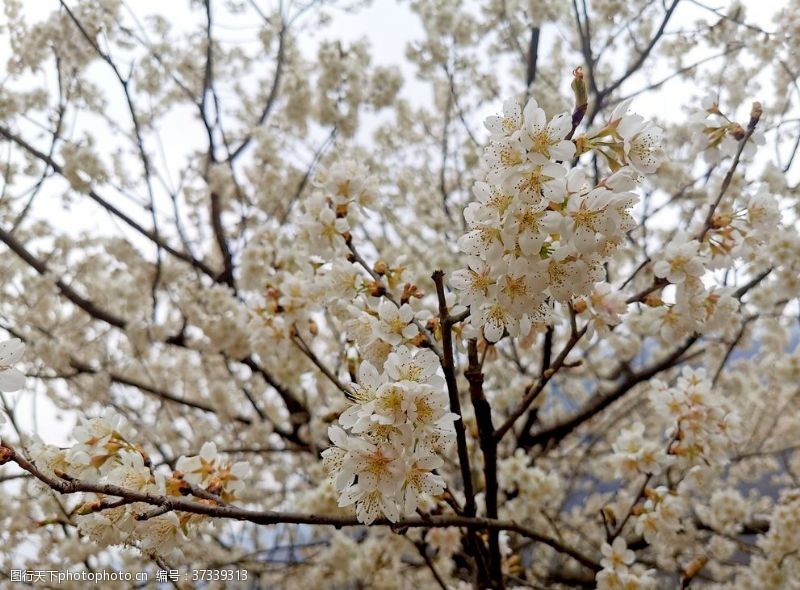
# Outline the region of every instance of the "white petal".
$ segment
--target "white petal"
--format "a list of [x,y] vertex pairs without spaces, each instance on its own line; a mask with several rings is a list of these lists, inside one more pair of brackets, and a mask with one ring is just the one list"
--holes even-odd
[[214,459],[217,455],[217,450],[216,446],[214,442],[205,442],[201,448],[200,456],[207,461]]
[[624,138],[627,139],[633,137],[636,133],[640,131],[644,119],[639,115],[630,115],[623,118],[620,122],[617,128],[618,133]]
[[558,143],[557,145],[550,148],[551,157],[557,160],[562,161],[570,160],[574,157],[576,149],[574,144],[570,141],[565,140]]
[[21,359],[26,345],[18,338],[14,338],[0,343],[0,366],[7,366],[17,362]]
[[549,124],[548,129],[550,137],[563,139],[570,130],[572,124],[571,119],[571,115],[567,113],[561,113],[553,118]]
[[530,98],[526,104],[523,111],[523,117],[526,122],[530,120],[535,116],[535,111],[539,109],[537,101],[533,98]]
[[496,321],[489,321],[484,326],[484,335],[487,341],[492,342],[496,342],[502,337],[504,330],[505,326],[501,323]]
[[623,101],[616,106],[612,113],[610,122],[620,119],[626,115],[629,109],[633,99],[629,97],[629,99]]
[[333,444],[341,448],[348,448],[348,437],[344,430],[340,427],[336,425],[331,425],[328,429],[328,434],[329,438]]
[[11,368],[4,371],[0,372],[0,391],[7,392],[12,392],[21,389],[25,386],[25,377],[22,373],[15,369]]

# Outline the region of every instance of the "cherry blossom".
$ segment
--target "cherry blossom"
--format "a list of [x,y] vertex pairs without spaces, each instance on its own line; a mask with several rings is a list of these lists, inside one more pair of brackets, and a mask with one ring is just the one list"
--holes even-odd
[[0,391],[8,392],[15,391],[25,386],[25,377],[19,370],[15,369],[12,365],[21,359],[25,349],[24,344],[18,339],[12,339],[0,343]]
[[798,301],[800,297],[800,251],[797,142],[800,5],[717,8],[694,3],[418,0],[386,5],[400,37],[382,35],[360,2],[198,2],[176,9],[107,0],[65,0],[43,11],[19,0],[5,0],[0,42],[9,48],[1,84],[0,296],[0,488],[0,537],[9,571],[144,572],[150,580],[206,570],[224,587],[539,588],[778,590],[795,586],[800,566]]

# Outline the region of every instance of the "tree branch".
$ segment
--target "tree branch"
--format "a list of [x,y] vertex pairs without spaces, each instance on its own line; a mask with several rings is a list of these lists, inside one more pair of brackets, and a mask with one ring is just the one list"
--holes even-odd
[[[261,525],[289,524],[328,525],[338,527],[363,526],[358,520],[352,517],[250,510],[231,505],[220,505],[198,502],[182,498],[134,490],[111,484],[87,482],[67,476],[60,479],[45,474],[13,448],[0,441],[0,465],[12,462],[55,491],[65,495],[85,492],[123,498],[131,502],[140,502],[171,511],[184,512],[212,517],[252,522]],[[408,517],[393,523],[385,519],[376,520],[372,526],[387,526],[398,532],[411,528],[440,528],[457,527],[471,530],[510,531],[552,548],[558,552],[573,558],[576,562],[593,571],[601,570],[597,560],[559,541],[511,520],[505,520],[454,515],[428,515],[419,517]]]
[[444,290],[444,273],[440,269],[433,273],[432,278],[435,284],[438,298],[440,324],[442,333],[442,343],[443,351],[441,359],[441,364],[448,390],[451,411],[459,417],[454,424],[456,434],[457,448],[465,496],[465,514],[472,517],[476,512],[473,485],[464,423],[455,371],[452,338],[452,332],[453,318],[449,315]]
[[[147,229],[99,195],[93,189],[89,189],[86,194],[108,212],[122,221],[141,235],[147,238],[154,244],[176,258],[188,263],[193,267],[217,281],[218,273],[204,262],[174,248],[153,232]],[[51,157],[37,149],[20,137],[13,133],[6,127],[0,125],[0,136],[14,143],[41,162],[48,165],[59,175],[66,178],[63,168]]]
[[523,398],[519,405],[514,409],[502,425],[496,429],[495,434],[498,443],[512,427],[518,418],[523,415],[528,408],[543,390],[552,377],[562,368],[569,353],[586,332],[588,324],[578,331],[573,331],[568,341],[553,363],[551,367],[544,371],[537,381],[529,385]]
[[[497,447],[492,421],[491,408],[483,393],[483,376],[477,350],[477,343],[475,339],[470,339],[468,343],[468,365],[465,374],[469,384],[470,394],[478,430],[480,447],[483,455],[484,467],[484,492],[487,517],[495,519],[498,515]],[[490,531],[489,536],[490,566],[491,580],[494,587],[502,590],[504,587],[498,531]]]
[[598,395],[588,402],[584,408],[569,418],[555,425],[540,431],[525,440],[523,446],[529,448],[538,444],[545,445],[560,441],[579,426],[604,410],[614,402],[622,397],[632,388],[636,385],[675,365],[683,354],[699,339],[699,335],[695,334],[689,338],[666,358],[637,373],[631,375],[606,395]]

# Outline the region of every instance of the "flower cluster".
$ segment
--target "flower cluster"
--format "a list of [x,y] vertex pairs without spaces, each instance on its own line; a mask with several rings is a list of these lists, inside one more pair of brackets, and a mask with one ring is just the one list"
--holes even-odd
[[667,434],[675,440],[669,450],[680,466],[705,465],[717,465],[726,463],[732,444],[739,439],[741,418],[737,412],[729,409],[726,400],[718,391],[714,391],[704,369],[694,369],[685,366],[674,387],[670,388],[657,379],[651,382],[653,389],[650,396],[651,402],[660,415],[670,417],[670,421],[678,426],[670,429]]
[[308,244],[310,251],[322,256],[340,251],[344,248],[351,229],[359,219],[363,208],[367,208],[374,202],[377,192],[377,183],[374,177],[370,176],[366,167],[351,160],[347,160],[338,163],[327,170],[323,170],[315,177],[316,191],[303,203],[303,214],[298,223],[301,238]]
[[724,531],[733,528],[743,520],[741,497],[734,491],[724,494],[718,491],[710,494],[708,509],[689,497],[697,493],[708,491],[707,483],[714,469],[725,465],[733,442],[738,438],[739,414],[728,410],[725,399],[713,390],[704,370],[685,367],[673,388],[658,380],[653,380],[650,398],[656,414],[672,426],[666,429],[666,443],[645,435],[644,423],[637,422],[623,429],[612,445],[611,461],[615,466],[618,474],[628,480],[639,474],[647,474],[648,478],[661,475],[669,466],[672,480],[670,486],[642,487],[643,503],[635,508],[635,533],[643,537],[647,543],[657,548],[676,547],[694,527],[689,516],[688,505],[694,504],[707,522],[720,525],[718,530]]
[[518,520],[533,520],[542,517],[542,513],[552,510],[563,498],[565,490],[565,485],[558,473],[544,469],[538,466],[532,466],[530,456],[519,448],[512,456],[498,462],[498,482],[509,498],[503,505],[503,513],[509,517]]
[[757,545],[760,551],[752,560],[749,568],[743,570],[735,582],[735,587],[750,590],[778,590],[795,586],[800,568],[800,559],[797,548],[800,547],[800,494],[795,490],[789,490],[782,493],[771,515],[769,530],[766,534],[758,538]]
[[[347,319],[363,314],[349,303],[362,292],[379,297],[382,289],[358,265],[346,258],[350,253],[346,245],[352,238],[351,229],[361,222],[364,214],[374,203],[377,196],[377,180],[365,165],[344,159],[322,169],[313,177],[314,192],[301,202],[296,231],[273,220],[261,227],[243,252],[241,284],[246,288],[263,294],[263,304],[255,308],[250,328],[251,342],[255,351],[271,351],[263,357],[274,357],[274,340],[287,340],[297,332],[315,324],[314,313],[324,308]],[[399,308],[387,301],[370,312],[381,325],[373,325],[381,342],[396,344],[415,335],[417,328],[410,322],[414,314],[408,305]],[[391,283],[394,270],[387,268],[375,270]]]
[[[346,325],[348,335],[356,344],[362,356],[374,366],[384,367],[390,353],[404,346],[417,346],[426,340],[427,335],[420,332],[419,314],[409,303],[403,303],[399,306],[385,298],[379,298],[376,305],[370,305],[371,301],[358,302],[348,306]],[[452,312],[457,313],[461,308],[452,307]]]
[[740,533],[749,516],[750,509],[747,499],[735,488],[714,489],[709,499],[708,507],[698,506],[698,513],[704,521],[708,523],[714,530],[726,534],[732,535]]
[[614,452],[613,459],[617,470],[617,474],[626,478],[633,477],[640,473],[658,475],[671,463],[671,458],[667,453],[664,445],[655,440],[645,437],[645,425],[641,422],[637,422],[623,429],[612,446]]
[[686,505],[686,500],[683,495],[664,486],[658,486],[654,488],[647,488],[644,493],[645,501],[639,510],[635,522],[635,533],[643,537],[648,544],[658,547],[676,547],[679,543],[679,536],[684,530],[685,525]]
[[433,471],[444,464],[440,454],[454,436],[453,423],[457,416],[449,412],[448,398],[443,390],[444,380],[435,374],[438,364],[437,356],[429,350],[420,350],[413,354],[410,349],[402,346],[388,355],[383,374],[367,361],[360,363],[357,382],[351,395],[352,404],[339,418],[339,424],[329,427],[329,436],[334,445],[323,453],[324,463],[338,490],[340,507],[355,504],[357,518],[368,525],[382,514],[392,521],[396,521],[400,515],[412,513],[426,501],[444,491],[444,480]]
[[[243,489],[249,466],[243,462],[227,464],[218,457],[214,443],[205,443],[199,456],[178,458],[176,471],[169,475],[156,471],[145,453],[134,443],[132,434],[119,415],[108,409],[101,417],[82,420],[73,430],[74,445],[64,449],[37,440],[30,448],[30,457],[38,469],[50,477],[71,479],[100,484],[113,484],[132,491],[177,497],[196,495],[195,501],[214,505],[220,501],[229,502]],[[123,544],[135,546],[146,552],[167,554],[179,548],[179,541],[184,540],[190,527],[195,527],[206,518],[199,515],[172,511],[164,512],[148,504],[113,499],[97,493],[94,498],[85,501],[75,509],[78,527],[93,540],[102,545]]]
[[[572,140],[571,116],[565,112],[550,119],[532,98],[523,109],[511,100],[504,105],[504,117],[490,117],[485,124],[493,136],[482,157],[483,179],[474,184],[475,200],[464,210],[469,229],[458,241],[460,249],[469,256],[468,268],[456,271],[450,282],[462,293],[461,302],[471,306],[471,325],[483,329],[484,338],[495,343],[505,334],[526,336],[533,322],[550,322],[550,301],[568,304],[577,297],[589,295],[594,285],[604,278],[603,265],[635,225],[630,210],[639,198],[631,191],[639,181],[639,173],[653,172],[662,160],[661,130],[636,115],[628,113],[629,101],[618,106],[607,125],[594,134]],[[581,168],[567,169],[567,164],[574,156],[593,149],[605,157],[615,172],[596,186],[590,183]],[[620,309],[612,303],[610,320],[614,321]]]
[[600,563],[602,569],[596,574],[597,590],[609,590],[626,589],[647,590],[656,588],[656,582],[650,571],[636,566],[635,561],[636,556],[633,550],[628,549],[625,540],[619,536],[614,539],[613,543],[604,543],[601,548],[603,558]]
[[[744,137],[745,131],[744,127],[723,113],[715,95],[711,94],[702,99],[701,108],[695,108],[690,117],[689,122],[694,130],[693,141],[696,150],[702,152],[708,163],[717,164],[724,156],[733,157],[737,151],[740,140]],[[765,141],[764,133],[759,130],[753,133],[752,142],[745,145],[742,154],[743,158],[750,158],[754,155],[758,145],[763,145]]]
[[196,456],[183,456],[178,459],[173,477],[180,487],[184,481],[194,486],[199,486],[210,493],[219,496],[224,502],[232,502],[241,493],[245,486],[245,480],[250,473],[250,467],[248,463],[243,461],[232,463],[225,463],[219,456],[215,443],[207,442],[201,448],[200,454]]
[[610,326],[618,326],[622,321],[622,316],[627,312],[627,305],[625,295],[619,291],[613,289],[610,283],[598,283],[588,297],[575,300],[573,304],[573,309],[581,317],[587,320],[587,332],[590,336],[595,333],[605,336],[610,335]]

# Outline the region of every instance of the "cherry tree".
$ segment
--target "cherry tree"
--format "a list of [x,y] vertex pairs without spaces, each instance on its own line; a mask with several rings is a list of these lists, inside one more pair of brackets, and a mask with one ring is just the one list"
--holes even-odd
[[[343,38],[343,23],[373,6],[338,0],[191,0],[179,23],[123,0],[4,1],[0,33],[4,63],[0,91],[0,277],[0,387],[3,423],[0,444],[0,576],[13,585],[12,569],[149,572],[149,587],[410,588],[797,589],[800,576],[800,447],[798,319],[800,252],[798,189],[800,3],[788,0],[766,16],[753,3],[632,0],[412,0],[398,5],[416,20],[402,64],[379,64],[367,40]],[[35,395],[74,426],[68,444],[55,440],[42,419],[35,429],[23,409]],[[173,570],[210,572],[202,577],[156,577]]]

